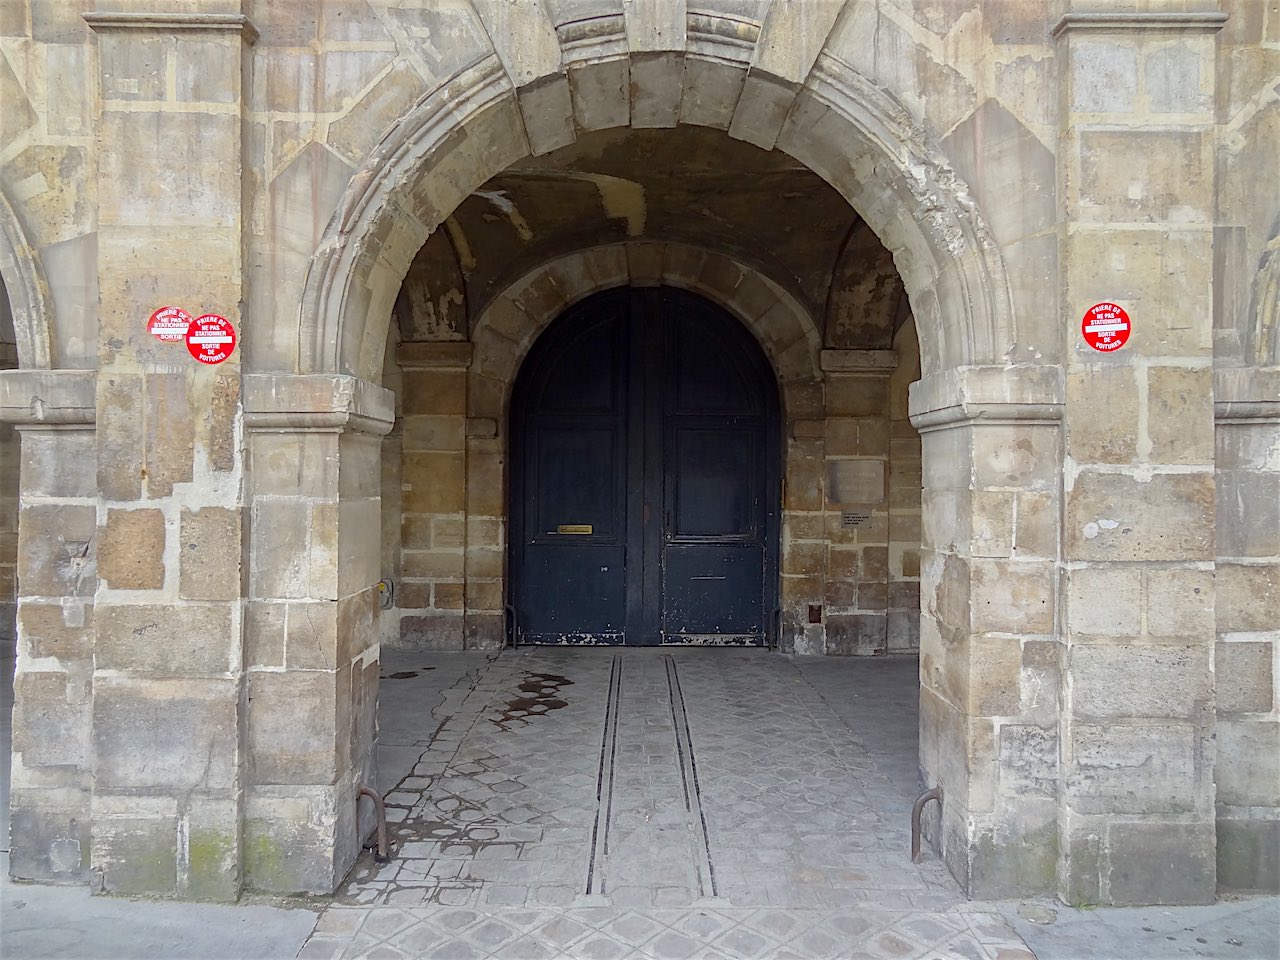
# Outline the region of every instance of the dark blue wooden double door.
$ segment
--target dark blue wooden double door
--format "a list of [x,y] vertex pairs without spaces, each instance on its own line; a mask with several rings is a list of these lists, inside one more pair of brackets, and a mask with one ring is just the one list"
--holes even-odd
[[776,625],[780,491],[780,437],[776,380],[757,343],[738,321],[702,298],[670,288],[613,290],[582,302],[552,324],[533,347],[518,379],[512,399],[510,579],[512,628],[519,643],[629,644],[767,644]]

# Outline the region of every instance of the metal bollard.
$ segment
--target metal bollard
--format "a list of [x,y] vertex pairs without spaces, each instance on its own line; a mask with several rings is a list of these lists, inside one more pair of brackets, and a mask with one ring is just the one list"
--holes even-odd
[[388,837],[387,824],[384,800],[381,795],[365,786],[361,785],[358,790],[356,802],[357,808],[357,826],[359,821],[359,801],[361,796],[367,796],[371,798],[374,804],[377,823],[377,835],[375,859],[380,863],[388,862],[391,858],[388,847]]
[[911,859],[913,863],[919,863],[921,859],[921,818],[924,805],[931,800],[937,800],[941,806],[943,799],[943,786],[940,782],[937,786],[921,794],[914,803],[911,816]]

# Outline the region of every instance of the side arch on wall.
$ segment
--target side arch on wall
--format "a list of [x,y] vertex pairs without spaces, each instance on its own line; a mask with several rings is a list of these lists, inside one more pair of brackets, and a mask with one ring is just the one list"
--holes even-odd
[[9,298],[13,317],[19,368],[28,369],[49,369],[53,366],[50,331],[50,297],[48,284],[41,265],[8,198],[0,191],[0,275]]
[[[394,300],[416,251],[462,200],[513,163],[574,141],[577,130],[690,124],[716,127],[765,149],[779,148],[810,168],[846,198],[890,250],[907,289],[920,331],[925,374],[974,363],[1001,363],[1014,335],[1003,259],[971,195],[940,148],[905,105],[865,78],[836,52],[813,50],[802,76],[793,80],[760,67],[772,49],[758,38],[753,46],[708,33],[695,36],[690,26],[681,50],[633,50],[631,33],[596,38],[586,47],[567,42],[568,30],[553,31],[561,44],[558,57],[540,55],[517,68],[501,48],[428,92],[380,137],[360,172],[353,177],[308,266],[299,318],[299,373],[337,372],[377,380]],[[669,101],[667,114],[657,119],[627,92],[643,76]],[[718,113],[708,108],[705,90],[719,90],[735,107]],[[634,79],[623,85],[584,82],[593,72]]]
[[820,408],[819,392],[821,336],[813,317],[788,291],[755,269],[727,255],[684,244],[637,242],[595,246],[554,258],[524,273],[479,312],[472,330],[474,357],[468,375],[479,380],[469,392],[485,406],[471,409],[471,415],[502,420],[519,367],[539,334],[569,307],[595,293],[622,286],[672,286],[700,294],[733,314],[755,337],[772,366],[781,389],[785,414],[793,416],[814,416]]

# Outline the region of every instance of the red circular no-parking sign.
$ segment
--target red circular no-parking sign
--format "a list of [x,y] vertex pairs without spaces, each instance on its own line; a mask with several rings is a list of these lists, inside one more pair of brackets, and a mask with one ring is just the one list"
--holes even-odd
[[191,314],[179,307],[171,306],[165,306],[158,309],[150,316],[147,329],[153,336],[162,341],[182,341],[192,320]]
[[1131,321],[1126,311],[1116,303],[1103,302],[1094,305],[1085,312],[1082,322],[1082,335],[1086,343],[1095,350],[1102,352],[1108,352],[1116,350],[1123,346],[1129,338],[1131,330]]
[[195,359],[206,364],[217,364],[226,360],[234,350],[237,340],[235,331],[229,321],[222,317],[214,314],[205,314],[192,321],[186,332],[185,338],[188,350]]

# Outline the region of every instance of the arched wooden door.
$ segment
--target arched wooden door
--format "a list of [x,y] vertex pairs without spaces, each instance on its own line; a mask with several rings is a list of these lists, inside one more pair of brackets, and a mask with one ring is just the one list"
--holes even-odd
[[699,297],[671,288],[614,290],[585,300],[554,322],[535,344],[518,378],[512,398],[510,599],[517,642],[568,644],[717,644],[764,645],[775,638],[780,498],[780,438],[777,386],[771,369],[757,343],[735,318]]

